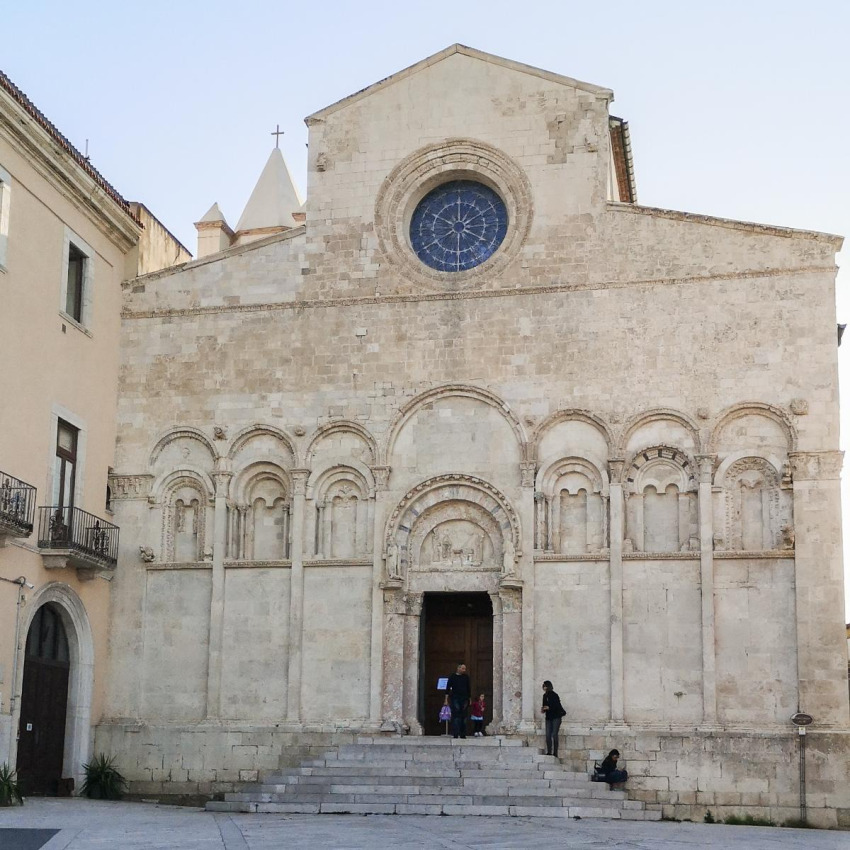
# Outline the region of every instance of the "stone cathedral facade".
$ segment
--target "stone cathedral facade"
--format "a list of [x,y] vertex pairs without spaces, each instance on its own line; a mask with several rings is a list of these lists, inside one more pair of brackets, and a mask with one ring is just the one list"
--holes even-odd
[[[627,124],[609,113],[612,91],[456,46],[310,116],[307,202],[301,207],[279,152],[273,154],[239,226],[231,230],[216,206],[198,223],[200,259],[125,283],[117,455],[111,484],[122,549],[113,587],[106,717],[97,729],[97,747],[114,753],[137,790],[212,794],[320,747],[362,734],[430,734],[437,677],[465,659],[488,698],[491,732],[530,737],[540,733],[540,682],[551,678],[567,709],[565,753],[576,760],[615,745],[625,753],[636,794],[681,816],[722,805],[797,811],[795,711],[815,717],[809,738],[824,823],[839,823],[850,814],[845,775],[850,751],[840,517],[835,282],[839,237],[638,206]],[[483,627],[454,642],[444,612],[468,602]]]

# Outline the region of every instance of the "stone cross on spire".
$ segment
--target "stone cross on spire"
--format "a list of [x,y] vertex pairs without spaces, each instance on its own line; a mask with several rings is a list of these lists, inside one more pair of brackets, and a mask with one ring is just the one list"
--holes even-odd
[[276,130],[270,134],[276,137],[276,143],[275,147],[279,149],[279,137],[285,133],[279,129],[279,123],[276,126]]

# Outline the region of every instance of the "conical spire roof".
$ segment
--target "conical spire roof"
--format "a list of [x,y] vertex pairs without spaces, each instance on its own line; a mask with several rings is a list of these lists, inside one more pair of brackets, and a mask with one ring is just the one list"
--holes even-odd
[[226,219],[221,211],[217,202],[215,202],[210,208],[204,216],[200,219],[198,223],[209,223],[222,221],[226,223]]
[[245,231],[263,228],[286,227],[291,228],[298,225],[292,215],[300,210],[302,203],[287,167],[281,151],[276,147],[272,152],[249,199],[236,227],[236,231]]

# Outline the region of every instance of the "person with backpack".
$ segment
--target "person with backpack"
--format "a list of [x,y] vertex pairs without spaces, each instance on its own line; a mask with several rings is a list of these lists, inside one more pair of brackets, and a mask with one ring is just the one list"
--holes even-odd
[[544,691],[541,710],[545,717],[546,755],[552,755],[558,758],[558,736],[562,718],[565,716],[566,712],[563,708],[559,696],[554,690],[551,681],[547,680],[542,683]]

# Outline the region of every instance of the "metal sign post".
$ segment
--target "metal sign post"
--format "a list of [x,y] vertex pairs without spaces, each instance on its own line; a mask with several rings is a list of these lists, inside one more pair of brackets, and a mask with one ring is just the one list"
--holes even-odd
[[799,749],[800,816],[801,823],[807,823],[806,797],[806,727],[813,723],[813,717],[805,713],[799,712],[790,717],[791,721],[798,729],[798,736],[800,744]]

